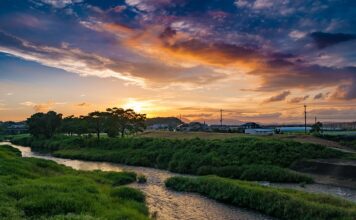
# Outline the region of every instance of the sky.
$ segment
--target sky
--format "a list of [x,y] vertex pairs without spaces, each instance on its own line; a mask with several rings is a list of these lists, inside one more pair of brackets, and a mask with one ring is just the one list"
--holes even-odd
[[0,120],[23,120],[36,112],[56,111],[68,115],[82,115],[95,110],[104,110],[109,107],[131,108],[150,117],[165,116],[181,117],[185,121],[205,121],[212,124],[219,122],[221,108],[225,124],[236,124],[249,121],[264,123],[304,123],[304,104],[307,105],[308,122],[313,122],[315,117],[322,121],[356,121],[356,0],[306,0],[302,1],[284,0],[91,0],[0,0]]

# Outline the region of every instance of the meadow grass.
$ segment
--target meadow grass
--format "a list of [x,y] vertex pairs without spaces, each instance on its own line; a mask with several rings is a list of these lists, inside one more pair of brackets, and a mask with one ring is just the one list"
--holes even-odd
[[209,174],[213,174],[224,177],[228,177],[249,180],[258,180],[278,182],[313,182],[310,177],[295,172],[288,169],[291,164],[298,160],[316,158],[336,158],[345,156],[347,154],[318,145],[291,141],[268,138],[250,137],[242,137],[219,140],[189,139],[137,138],[106,138],[99,141],[93,138],[87,138],[58,136],[48,140],[28,137],[14,138],[12,143],[29,146],[36,150],[49,151],[55,156],[66,158],[113,162],[131,165],[151,167],[170,170],[179,173],[204,175]]
[[345,132],[346,133],[341,133],[340,131],[341,134],[338,133],[334,134],[331,133],[321,134],[316,135],[317,137],[322,138],[328,140],[337,142],[344,146],[349,147],[355,150],[356,150],[356,137],[355,132],[349,133],[349,134]]
[[237,180],[233,180],[214,176],[205,176],[203,177],[170,177],[165,183],[167,187],[173,190],[187,192],[195,192],[213,199],[233,205],[253,209],[262,213],[282,219],[309,220],[317,220],[334,219],[351,220],[356,218],[356,205],[348,201],[327,195],[310,193],[289,189],[278,189],[259,185],[255,183]]
[[121,185],[130,183],[136,181],[136,174],[128,172],[116,173],[117,172],[87,171],[77,171],[63,165],[60,165],[52,161],[34,158],[21,158],[21,152],[16,149],[6,145],[1,145],[0,150],[0,219],[92,219],[124,219],[141,220],[148,219],[148,212],[145,202],[144,195],[139,191]]

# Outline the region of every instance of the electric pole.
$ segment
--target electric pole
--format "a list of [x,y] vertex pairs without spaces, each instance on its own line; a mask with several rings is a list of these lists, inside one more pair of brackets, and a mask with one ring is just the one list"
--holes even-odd
[[220,124],[222,128],[223,122],[223,118],[222,114],[223,110],[221,108],[220,113]]
[[304,112],[305,126],[305,135],[307,132],[307,109],[306,111],[307,106],[305,104],[304,107]]
[[317,122],[317,117],[315,115],[315,125]]

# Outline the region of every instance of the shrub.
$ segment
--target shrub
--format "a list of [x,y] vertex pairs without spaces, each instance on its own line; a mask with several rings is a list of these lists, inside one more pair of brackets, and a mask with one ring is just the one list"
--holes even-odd
[[138,183],[146,183],[147,181],[147,180],[146,176],[142,175],[138,175],[137,179]]
[[132,198],[121,197],[119,203],[116,197],[112,197],[111,191],[115,190],[111,185],[121,185],[134,182],[136,179],[136,174],[131,172],[115,173],[117,172],[89,171],[77,171],[54,162],[35,158],[22,158],[19,151],[9,146],[0,146],[0,219],[111,219],[128,219],[132,220],[141,219],[141,220],[148,219],[148,214],[147,209],[142,198],[142,193],[137,190],[125,187],[131,194]]
[[119,198],[125,200],[133,200],[139,202],[144,202],[145,200],[145,196],[139,191],[135,189],[127,187],[119,187],[113,190],[112,189],[111,195],[112,197]]
[[287,189],[277,189],[263,186],[249,182],[225,179],[220,177],[207,176],[205,177],[192,178],[184,177],[173,177],[168,179],[165,183],[167,187],[177,191],[191,192],[195,192],[216,200],[238,206],[250,208],[281,219],[313,219],[317,220],[332,219],[352,219],[356,214],[356,206],[354,203],[330,196],[319,194],[306,193],[299,191]]
[[182,140],[151,138],[129,138],[101,139],[99,143],[95,138],[87,138],[58,136],[48,140],[28,138],[15,139],[14,143],[31,146],[35,149],[44,150],[50,150],[54,156],[76,159],[113,162],[139,166],[156,167],[180,173],[205,175],[212,174],[218,175],[223,177],[282,182],[311,182],[311,179],[305,176],[287,169],[293,162],[303,159],[318,158],[336,158],[345,156],[346,153],[323,147],[319,145],[280,140],[270,138],[248,137],[243,137],[220,140],[210,140],[194,139]]

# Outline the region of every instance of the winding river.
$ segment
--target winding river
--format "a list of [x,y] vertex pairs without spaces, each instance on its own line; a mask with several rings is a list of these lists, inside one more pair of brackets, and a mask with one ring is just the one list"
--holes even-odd
[[[60,164],[63,164],[78,170],[91,170],[114,171],[133,171],[139,174],[144,174],[147,178],[147,184],[131,184],[131,186],[142,190],[146,195],[147,203],[151,214],[158,219],[165,220],[198,220],[202,219],[207,220],[216,220],[220,219],[227,220],[255,220],[274,219],[264,215],[253,211],[224,204],[216,202],[215,201],[204,197],[197,194],[176,192],[166,189],[163,182],[170,177],[180,175],[166,171],[152,168],[130,166],[104,162],[95,162],[58,158],[48,155],[32,152],[31,148],[10,144],[12,143],[4,142],[0,144],[10,145],[20,150],[23,157],[32,157],[52,160]],[[294,188],[311,192],[326,193],[338,196],[356,202],[356,190],[345,188],[319,184],[311,184],[304,187],[300,187],[296,184],[278,184],[260,183],[275,187]]]

